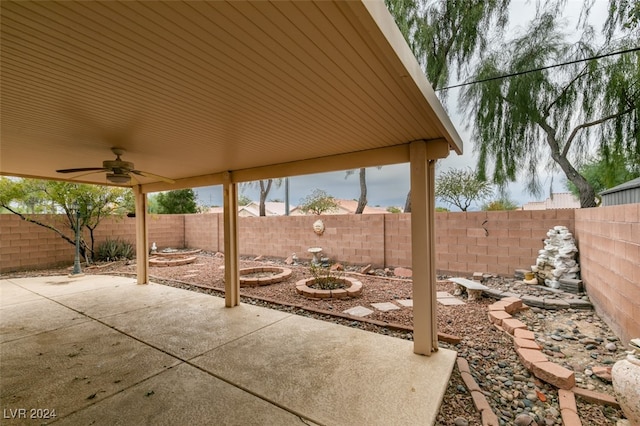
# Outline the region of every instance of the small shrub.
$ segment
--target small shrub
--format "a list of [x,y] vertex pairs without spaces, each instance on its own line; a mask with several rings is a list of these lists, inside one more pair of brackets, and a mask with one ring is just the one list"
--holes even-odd
[[112,261],[128,259],[132,259],[134,255],[134,249],[132,244],[127,241],[118,238],[116,239],[107,239],[98,246],[96,254],[96,260],[101,261]]
[[312,263],[310,266],[310,272],[314,279],[314,283],[309,287],[325,290],[333,290],[345,287],[344,283],[341,279],[343,274],[338,271],[334,274],[329,266],[324,266],[321,264],[316,264]]

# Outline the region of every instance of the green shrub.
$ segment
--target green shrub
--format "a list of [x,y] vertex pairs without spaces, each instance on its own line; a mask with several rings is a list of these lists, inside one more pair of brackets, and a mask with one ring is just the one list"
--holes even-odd
[[96,260],[101,261],[113,261],[127,259],[132,259],[134,255],[134,248],[130,242],[118,238],[116,239],[108,239],[98,245],[96,256]]

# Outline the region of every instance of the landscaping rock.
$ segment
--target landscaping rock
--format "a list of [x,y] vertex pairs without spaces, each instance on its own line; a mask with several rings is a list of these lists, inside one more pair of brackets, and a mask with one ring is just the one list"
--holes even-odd
[[372,270],[372,266],[373,265],[369,264],[360,269],[360,273],[362,274],[366,274],[370,272]]
[[593,374],[599,378],[608,382],[612,382],[612,378],[611,373],[612,367],[596,366],[592,368]]
[[411,270],[407,268],[398,267],[394,269],[394,275],[403,278],[408,278],[412,277],[412,270]]

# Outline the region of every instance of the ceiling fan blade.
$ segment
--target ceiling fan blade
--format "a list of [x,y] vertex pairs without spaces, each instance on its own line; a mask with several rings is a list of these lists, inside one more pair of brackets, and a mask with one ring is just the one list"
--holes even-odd
[[76,179],[81,177],[93,174],[101,173],[108,170],[109,169],[101,169],[103,168],[95,170],[94,170],[87,173],[83,173],[72,177],[72,179]]
[[107,171],[110,169],[106,169],[102,167],[91,167],[89,168],[80,168],[64,169],[56,170],[57,173],[72,173],[88,171]]
[[158,179],[171,184],[175,183],[175,180],[165,177],[151,173],[138,170],[131,170],[130,172],[137,175],[145,177],[154,178]]

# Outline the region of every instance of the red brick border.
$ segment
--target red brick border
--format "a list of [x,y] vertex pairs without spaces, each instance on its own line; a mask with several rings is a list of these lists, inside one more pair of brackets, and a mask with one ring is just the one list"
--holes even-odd
[[307,285],[316,279],[312,277],[301,280],[296,283],[296,291],[297,293],[309,298],[338,298],[355,297],[361,294],[363,285],[359,280],[349,277],[335,277],[336,281],[341,281],[350,286],[344,289],[328,290],[313,289]]
[[[288,279],[292,274],[292,270],[288,268],[264,266],[266,267],[258,267],[244,268],[239,270],[240,278],[240,287],[260,286],[277,283]],[[243,275],[248,275],[256,273],[262,273],[271,272],[275,274],[267,277],[243,277]]]
[[191,257],[182,258],[170,259],[172,258],[167,259],[161,258],[149,258],[149,266],[164,267],[179,266],[188,264],[192,263],[196,260],[196,256],[189,256]]
[[519,320],[512,318],[510,314],[521,309],[528,309],[519,298],[509,297],[489,306],[488,319],[494,324],[514,337],[514,344],[517,355],[524,366],[536,377],[559,388],[559,400],[563,425],[579,426],[582,424],[577,412],[574,392],[588,400],[609,405],[617,405],[616,400],[608,395],[592,392],[575,387],[575,376],[574,372],[550,361],[546,355],[542,353],[541,348],[535,341],[535,335]]

